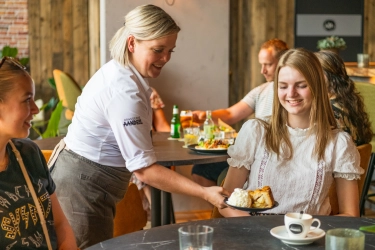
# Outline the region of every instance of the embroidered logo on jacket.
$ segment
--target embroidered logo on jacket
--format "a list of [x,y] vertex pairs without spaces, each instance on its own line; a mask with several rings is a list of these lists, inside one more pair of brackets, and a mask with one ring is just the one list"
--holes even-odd
[[124,121],[123,125],[125,126],[129,126],[143,124],[141,118],[139,117],[134,117],[130,118],[124,119]]

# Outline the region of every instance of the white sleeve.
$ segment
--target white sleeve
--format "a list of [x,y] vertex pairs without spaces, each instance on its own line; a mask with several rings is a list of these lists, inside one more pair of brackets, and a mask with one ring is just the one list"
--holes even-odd
[[126,162],[126,167],[131,171],[149,166],[156,162],[156,157],[153,148],[151,134],[150,134],[152,123],[152,111],[151,107],[148,107],[149,101],[146,96],[139,93],[140,92],[123,91],[116,94],[106,106],[105,114],[115,137],[122,155]]
[[263,138],[264,138],[265,130],[261,122],[256,119],[250,119],[243,125],[238,134],[234,145],[230,146],[228,149],[228,154],[230,157],[227,161],[230,166],[239,168],[243,166],[250,171],[251,166],[254,161],[256,152],[258,148],[265,144]]
[[242,100],[244,102],[251,108],[254,110],[256,110],[256,105],[257,99],[261,90],[261,86],[263,85],[261,85],[257,87],[252,89]]
[[360,156],[358,151],[351,137],[347,133],[343,132],[339,132],[337,136],[335,148],[333,154],[333,164],[334,178],[344,178],[348,180],[360,179],[361,175],[365,172],[360,166]]

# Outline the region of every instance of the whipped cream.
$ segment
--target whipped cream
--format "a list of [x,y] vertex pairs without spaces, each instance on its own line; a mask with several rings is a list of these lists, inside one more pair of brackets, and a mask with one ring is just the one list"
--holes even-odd
[[235,188],[233,193],[231,195],[228,200],[228,203],[233,206],[242,207],[246,207],[250,208],[252,204],[252,200],[248,192],[248,191],[239,188]]

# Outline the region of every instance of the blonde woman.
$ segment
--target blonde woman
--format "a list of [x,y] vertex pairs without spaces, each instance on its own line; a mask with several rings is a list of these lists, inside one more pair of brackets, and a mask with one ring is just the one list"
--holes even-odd
[[150,100],[152,91],[147,79],[158,77],[166,63],[170,60],[176,45],[177,36],[180,29],[173,19],[159,7],[152,5],[142,5],[129,12],[125,17],[124,26],[120,28],[110,42],[111,60],[97,71],[86,85],[77,102],[74,116],[66,137],[62,143],[66,143],[65,150],[61,151],[52,172],[57,188],[57,195],[64,211],[73,228],[79,247],[84,248],[113,237],[113,219],[115,215],[116,203],[123,198],[132,172],[136,175],[138,180],[162,190],[200,197],[219,207],[225,206],[222,195],[228,194],[220,187],[205,188],[182,176],[156,163],[157,159],[153,147],[150,132],[152,125],[152,110]]
[[[43,155],[36,144],[28,138],[32,117],[40,111],[34,102],[35,88],[33,81],[28,73],[22,65],[14,59],[9,57],[4,57],[0,62],[0,224],[0,249],[77,249],[72,229],[63,213],[55,192],[56,187],[50,175]],[[36,202],[40,204],[42,216],[38,215]],[[30,191],[33,187],[35,191],[35,202]],[[27,175],[23,176],[22,167],[26,169]],[[26,178],[30,178],[30,184],[27,183]],[[43,221],[46,227],[41,226]]]
[[[329,215],[331,209],[328,196],[330,185],[335,177],[339,204],[339,215],[346,216],[359,216],[357,180],[364,171],[359,165],[360,157],[355,145],[348,134],[337,128],[329,100],[323,72],[318,59],[313,53],[304,49],[293,49],[286,52],[279,61],[275,75],[273,113],[268,123],[254,119],[244,124],[238,135],[235,145],[228,149],[230,168],[226,178],[224,187],[229,191],[243,187],[247,182],[246,189],[252,190],[270,185],[275,199],[280,205],[264,213],[279,214],[303,211],[310,214],[319,215]],[[248,216],[248,213],[231,209],[221,209],[220,212],[225,216]]]

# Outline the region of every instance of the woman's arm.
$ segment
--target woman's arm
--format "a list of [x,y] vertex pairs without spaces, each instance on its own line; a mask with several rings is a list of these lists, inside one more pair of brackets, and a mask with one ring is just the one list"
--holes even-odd
[[359,203],[358,184],[357,180],[347,180],[343,178],[337,178],[335,179],[336,183],[336,187],[339,206],[339,212],[338,216],[348,216],[359,217],[360,213],[359,212]]
[[61,250],[73,250],[77,249],[77,247],[73,231],[71,227],[62,210],[56,195],[54,192],[50,197],[52,204],[52,209],[54,220],[55,232],[56,230],[58,249]]
[[167,120],[166,119],[164,112],[162,109],[153,109],[153,129],[154,127],[155,131],[162,132],[170,132],[170,126]]
[[[249,175],[249,170],[248,170],[244,167],[239,168],[233,167],[229,167],[229,168],[223,187],[230,192],[233,192],[235,188],[243,188],[244,185]],[[249,213],[247,212],[242,211],[229,208],[222,208],[224,209],[219,209],[219,211],[223,216],[228,217],[249,216]]]
[[217,207],[226,207],[224,201],[224,197],[230,195],[227,191],[221,187],[214,186],[210,187],[203,187],[199,185],[191,180],[169,169],[157,164],[150,165],[152,166],[139,169],[134,172],[137,178],[141,181],[146,183],[151,186],[168,192],[184,194],[201,198],[209,202]]

